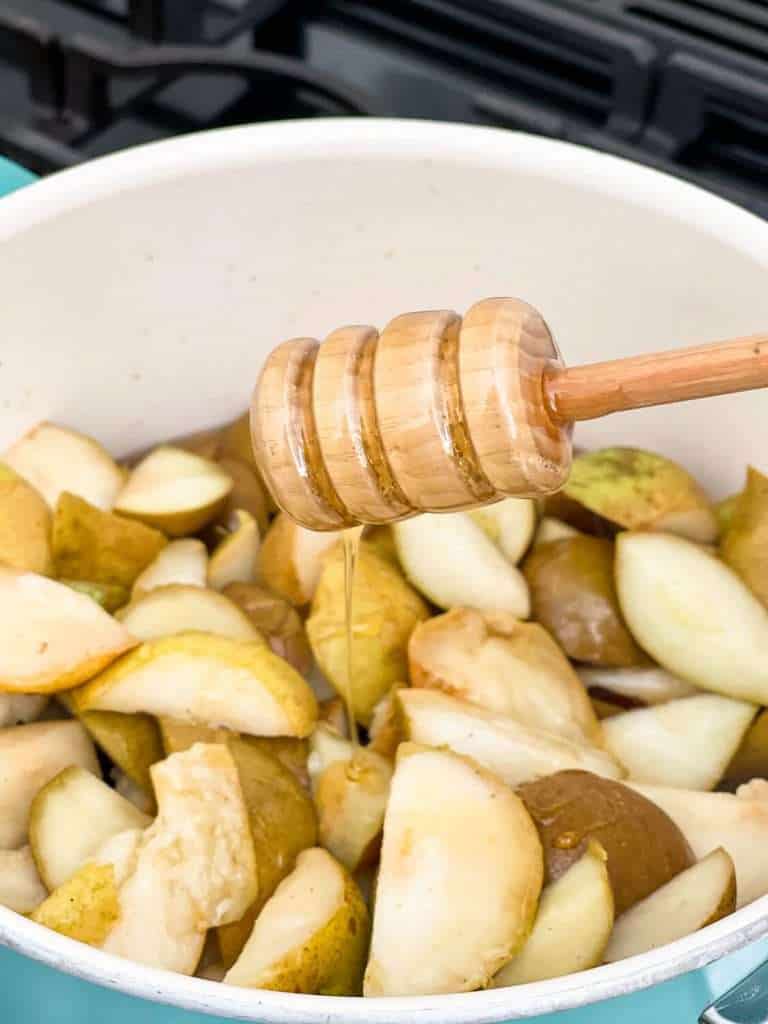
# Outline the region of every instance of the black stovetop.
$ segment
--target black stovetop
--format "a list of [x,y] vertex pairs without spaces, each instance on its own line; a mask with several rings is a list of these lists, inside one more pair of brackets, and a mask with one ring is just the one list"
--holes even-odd
[[288,117],[369,114],[429,118],[496,125],[578,142],[642,161],[691,179],[768,217],[768,2],[759,0],[0,0],[0,152],[42,174],[127,145],[207,127]]

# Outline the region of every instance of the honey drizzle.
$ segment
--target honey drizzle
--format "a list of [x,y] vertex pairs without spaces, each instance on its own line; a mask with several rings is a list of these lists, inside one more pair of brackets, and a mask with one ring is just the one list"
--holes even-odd
[[354,684],[353,675],[353,623],[352,618],[354,577],[363,525],[345,529],[342,534],[344,554],[345,621],[346,637],[346,682],[344,696],[348,719],[349,736],[356,749],[360,742],[354,710],[353,693]]

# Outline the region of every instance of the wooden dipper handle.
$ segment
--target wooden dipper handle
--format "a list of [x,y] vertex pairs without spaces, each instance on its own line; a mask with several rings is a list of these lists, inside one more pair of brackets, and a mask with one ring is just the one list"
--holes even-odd
[[283,343],[269,355],[257,384],[251,408],[252,441],[257,461],[276,502],[301,524],[315,530],[341,529],[359,523],[388,523],[422,511],[450,511],[486,504],[506,496],[535,497],[559,490],[570,471],[572,422],[624,410],[768,386],[768,335],[683,350],[565,369],[547,324],[535,309],[519,299],[502,298],[480,301],[462,318],[450,311],[410,313],[396,318],[380,334],[371,326],[344,327],[332,332],[323,344],[307,337]]

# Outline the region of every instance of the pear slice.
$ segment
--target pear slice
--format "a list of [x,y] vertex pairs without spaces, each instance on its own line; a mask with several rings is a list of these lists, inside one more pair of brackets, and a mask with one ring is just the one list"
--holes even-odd
[[768,838],[768,783],[759,779],[759,786],[753,783],[740,787],[736,794],[704,792],[635,783],[627,783],[633,789],[654,803],[672,819],[686,838],[696,857],[700,859],[721,846],[728,852],[735,866],[737,886],[737,906],[742,906],[768,893],[768,862],[764,854]]
[[723,499],[715,505],[715,511],[718,521],[721,542],[732,524],[736,508],[741,496],[741,491]]
[[29,823],[29,842],[40,876],[50,891],[57,888],[65,882],[114,835],[127,829],[144,828],[149,825],[150,819],[93,774],[79,767],[70,766],[59,773],[39,790],[31,804]]
[[233,512],[227,524],[229,532],[217,545],[212,554],[208,568],[208,586],[216,590],[223,590],[227,585],[235,583],[253,583],[257,577],[260,540],[257,522],[248,512],[240,509]]
[[[351,632],[352,636],[352,686],[351,703],[356,719],[365,725],[369,723],[374,707],[391,686],[406,677],[408,640],[415,626],[430,615],[426,604],[398,570],[363,542],[359,546],[352,590]],[[348,638],[344,584],[345,569],[343,548],[339,544],[326,557],[321,578],[316,590],[307,624],[307,633],[318,665],[325,677],[342,696],[346,693],[348,668],[347,646]]]
[[228,502],[228,513],[239,509],[246,512],[256,521],[261,537],[265,534],[269,525],[269,506],[266,490],[259,476],[251,466],[237,458],[221,457],[216,460],[221,469],[234,481]]
[[386,813],[380,870],[377,885],[372,940],[364,987],[365,996],[423,995],[467,991],[485,987],[498,970],[522,948],[533,924],[543,876],[542,852],[535,826],[519,798],[499,780],[468,759],[446,751],[406,744],[400,747]]
[[332,761],[314,781],[313,789],[318,815],[318,828],[319,842],[353,873],[377,858],[392,774],[392,766],[386,758],[366,748],[351,748],[348,757]]
[[222,593],[239,607],[250,620],[253,625],[266,639],[273,651],[292,665],[301,675],[308,676],[312,666],[312,654],[302,617],[292,604],[284,598],[257,584],[235,582],[224,587]]
[[628,777],[634,781],[682,788],[708,790],[716,786],[741,742],[758,709],[752,704],[712,694],[703,694],[652,707],[628,711],[610,718],[603,723],[605,747],[627,769]]
[[736,900],[736,881],[734,863],[728,854],[721,846],[678,875],[619,917],[605,952],[605,959],[608,963],[644,953],[682,938],[734,912]]
[[138,575],[153,561],[168,542],[160,532],[142,524],[99,509],[74,494],[63,492],[55,508],[52,537],[53,558],[57,577],[130,587]]
[[157,721],[165,754],[169,755],[187,750],[197,743],[227,743],[230,737],[238,735],[227,729],[195,725],[167,717],[160,717]]
[[15,693],[47,693],[68,689],[93,676],[122,653],[134,646],[136,642],[126,629],[89,598],[45,577],[0,566],[0,691]]
[[235,640],[250,641],[257,644],[265,644],[264,637],[233,601],[215,591],[195,585],[177,583],[157,587],[118,611],[116,617],[129,631],[132,635],[143,641],[151,640],[184,632],[208,632]]
[[333,764],[337,762],[346,762],[351,759],[355,746],[349,738],[343,735],[326,722],[319,721],[309,740],[309,746],[308,769],[311,787],[314,794],[319,777]]
[[567,769],[580,769],[609,778],[621,778],[624,772],[610,754],[591,746],[526,725],[510,716],[493,712],[434,690],[407,688],[398,692],[397,697],[402,709],[406,736],[412,741],[436,747],[445,746],[458,753],[471,757],[512,787]]
[[734,504],[730,521],[721,541],[721,552],[724,560],[743,580],[759,600],[768,608],[768,477],[752,467],[748,471],[746,487]]
[[154,719],[144,714],[123,714],[110,711],[94,711],[78,712],[68,695],[65,705],[72,709],[95,742],[119,768],[147,794],[152,795],[150,767],[164,756],[157,725]]
[[607,520],[627,529],[671,532],[701,543],[712,543],[718,535],[717,519],[707,496],[687,471],[669,459],[652,452],[631,448],[607,448],[578,455],[573,461],[570,477],[564,489],[564,494]]
[[9,466],[0,461],[0,562],[15,568],[45,575],[52,573],[52,562],[50,536],[51,530],[51,516],[49,507],[39,492]]
[[47,706],[49,699],[48,695],[28,694],[10,694],[0,693],[0,728],[33,722],[40,716]]
[[322,572],[323,557],[337,542],[341,535],[340,531],[317,532],[308,530],[298,525],[284,513],[280,513],[272,523],[263,540],[260,557],[262,579],[268,588],[289,601],[295,606],[300,607],[312,600]]
[[760,704],[768,704],[768,612],[733,571],[697,544],[663,533],[624,533],[617,540],[616,578],[618,594],[624,616],[638,643],[669,671],[706,690]]
[[87,596],[95,602],[106,611],[112,613],[121,608],[127,603],[129,596],[128,588],[117,584],[97,583],[90,581],[76,580],[60,577],[59,581],[74,590]]
[[397,694],[406,684],[397,683],[390,690],[375,707],[368,730],[369,738],[368,748],[384,757],[391,759],[395,757],[399,744],[404,740],[404,726],[400,704],[397,699]]
[[609,941],[614,922],[614,900],[606,865],[607,857],[603,848],[595,840],[590,840],[584,853],[561,877],[543,889],[533,929],[521,952],[494,977],[493,987],[504,987],[544,980],[586,970],[600,964]]
[[468,513],[451,514],[427,514],[397,523],[392,526],[401,564],[409,580],[435,604],[444,609],[462,606],[488,611],[506,611],[522,619],[530,615],[530,597],[525,579]]
[[66,490],[81,497],[97,508],[108,511],[113,507],[117,495],[123,484],[123,474],[108,452],[93,439],[68,428],[45,422],[35,427],[8,449],[2,459],[33,486],[51,507],[55,507],[62,492]]
[[541,519],[533,541],[533,547],[539,547],[559,540],[577,537],[582,535],[579,530],[567,523],[554,517],[546,516]]
[[458,608],[419,624],[411,635],[409,646],[409,666],[413,686],[438,689],[496,712],[512,715],[522,723],[579,741],[600,744],[601,732],[585,688],[566,657],[547,631],[536,623],[523,623],[508,613],[483,614],[472,609]]
[[136,466],[115,500],[115,511],[157,528],[169,535],[176,537],[197,532],[221,512],[232,489],[232,480],[217,464],[179,448],[164,446],[155,449]]
[[189,586],[205,587],[208,569],[208,552],[202,541],[192,538],[186,538],[173,541],[160,551],[156,557],[139,575],[134,582],[130,598],[134,601],[156,588],[174,584]]
[[44,901],[47,895],[46,889],[39,877],[29,845],[16,850],[0,850],[0,904],[22,914],[29,914]]
[[26,841],[31,803],[39,789],[66,767],[76,765],[98,775],[99,767],[93,744],[82,726],[76,721],[39,722],[6,728],[0,732],[0,763],[3,767],[0,773],[0,849],[16,848]]
[[701,692],[697,687],[657,666],[645,668],[598,668],[587,666],[579,666],[578,673],[583,683],[590,691],[595,690],[602,696],[622,698],[648,706],[658,705],[696,695]]
[[190,632],[148,641],[75,693],[76,711],[108,710],[129,713],[141,712],[175,718],[193,724],[219,726],[246,733],[267,736],[307,736],[311,731],[317,719],[317,702],[312,690],[300,675],[262,643],[245,642],[211,634]]
[[536,504],[530,499],[509,498],[485,507],[474,510],[469,513],[472,518],[498,547],[512,564],[517,564],[529,547],[536,528]]
[[318,847],[299,853],[294,870],[279,886],[258,917],[250,937],[237,961],[226,974],[224,984],[277,991],[335,995],[357,995],[360,991],[369,930],[368,911],[355,882],[330,854]]
[[236,764],[253,837],[258,883],[258,895],[241,918],[218,929],[217,934],[221,957],[227,967],[231,966],[239,956],[251,932],[255,919],[280,882],[292,871],[298,854],[317,843],[317,820],[312,800],[292,773],[272,754],[259,747],[252,737],[231,737],[226,741]]
[[574,660],[606,667],[627,667],[646,664],[647,659],[636,643],[621,615],[614,580],[614,544],[608,539],[583,535],[578,537],[560,540],[534,549],[526,558],[523,570],[530,586],[533,617],[552,634],[566,654]]

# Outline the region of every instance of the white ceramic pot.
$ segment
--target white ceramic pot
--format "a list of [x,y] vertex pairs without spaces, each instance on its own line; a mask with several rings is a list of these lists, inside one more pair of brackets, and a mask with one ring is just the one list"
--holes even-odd
[[[499,294],[521,295],[543,310],[569,362],[588,361],[765,330],[768,323],[768,224],[691,186],[623,161],[560,143],[500,131],[411,121],[334,120],[285,123],[202,134],[128,151],[49,178],[0,202],[0,449],[41,417],[73,424],[122,453],[163,437],[217,423],[243,409],[260,365],[273,344],[300,333],[320,336],[342,323],[383,323],[397,313],[430,306],[463,309],[479,298]],[[575,976],[512,989],[452,996],[364,1001],[240,990],[141,967],[64,938],[0,908],[0,942],[48,964],[139,996],[236,1019],[282,1024],[457,1024],[499,1021],[574,1007],[643,988],[715,960],[768,931],[768,897],[667,948]],[[634,413],[583,426],[577,437],[583,443],[638,443],[680,457],[718,496],[739,487],[747,461],[768,470],[768,399],[759,393]]]

